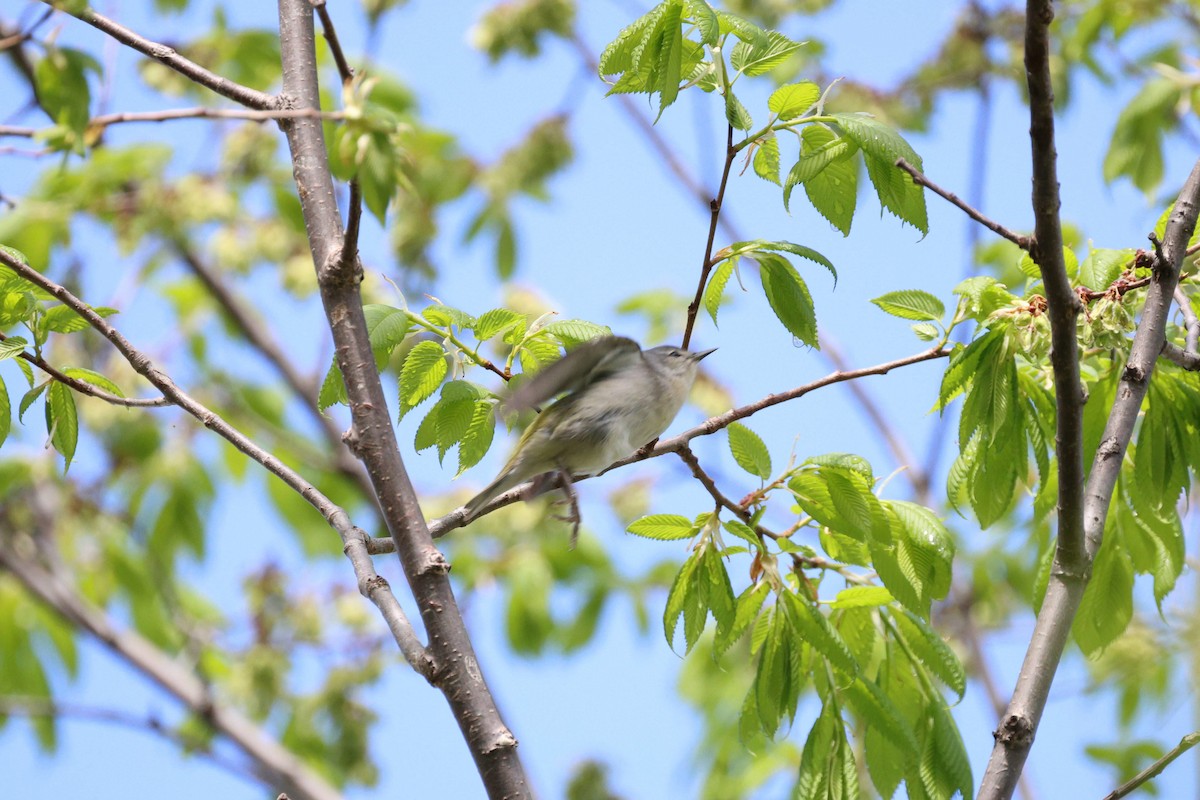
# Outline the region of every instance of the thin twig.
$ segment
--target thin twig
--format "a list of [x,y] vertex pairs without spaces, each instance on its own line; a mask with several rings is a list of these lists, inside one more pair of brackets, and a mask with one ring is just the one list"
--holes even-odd
[[[171,401],[165,397],[153,398],[127,398],[116,395],[84,381],[67,375],[37,355],[23,350],[16,356],[41,369],[53,379],[68,386],[79,393],[99,399],[114,405],[126,407],[160,407],[172,405]],[[12,338],[0,332],[0,342]]]
[[1128,781],[1104,797],[1103,800],[1118,800],[1130,794],[1144,784],[1158,775],[1172,762],[1200,742],[1200,732],[1194,732],[1183,737],[1178,745]]
[[343,237],[343,243],[341,257],[343,261],[349,260],[352,262],[358,259],[358,244],[363,207],[361,187],[356,176],[349,184],[349,194],[347,214],[347,220]]
[[1184,327],[1186,332],[1185,343],[1185,352],[1192,355],[1197,355],[1200,338],[1200,320],[1191,305],[1190,299],[1181,287],[1177,286],[1173,295],[1177,305],[1184,319]]
[[[73,719],[106,723],[159,736],[185,752],[200,755],[230,774],[248,781],[262,782],[263,778],[247,765],[236,762],[215,751],[207,738],[189,734],[184,729],[169,725],[154,715],[141,716],[118,709],[101,708],[57,702],[47,698],[12,696],[0,696],[0,716],[47,717],[57,719]],[[203,721],[205,717],[198,715],[197,719]]]
[[[161,122],[185,119],[226,119],[256,121],[265,121],[304,118],[319,118],[325,120],[341,120],[345,118],[344,112],[323,112],[310,109],[278,109],[274,110],[224,109],[200,107],[156,111],[122,112],[100,115],[88,121],[88,128],[99,129],[115,124],[149,122]],[[14,137],[33,138],[40,132],[38,128],[14,126],[0,126],[0,137]]]
[[[838,370],[814,381],[783,392],[768,395],[755,402],[707,419],[699,425],[669,439],[661,440],[651,449],[634,454],[611,465],[605,471],[677,451],[695,438],[713,434],[734,422],[748,417],[768,407],[792,400],[826,386],[872,375],[881,375],[901,367],[946,357],[950,350],[936,348],[910,356],[857,370]],[[466,508],[459,508],[442,517],[429,522],[430,533],[436,538],[466,524]],[[498,496],[475,516],[480,516],[523,499],[528,488],[526,483]],[[373,539],[367,548],[373,553],[391,552],[390,545],[383,539]],[[573,481],[578,482],[592,476],[574,476]]]
[[687,317],[681,345],[684,349],[688,348],[709,275],[713,267],[713,253],[716,232],[719,222],[729,176],[737,153],[733,145],[733,125],[727,124],[726,152],[717,195],[710,203],[710,225],[696,293],[687,310]]
[[431,662],[393,594],[386,590],[386,584],[375,571],[366,547],[367,535],[353,524],[345,510],[333,502],[302,476],[240,432],[217,414],[180,389],[167,374],[158,369],[146,354],[137,349],[118,331],[88,305],[69,291],[0,248],[0,262],[28,281],[43,289],[71,308],[114,345],[136,371],[162,392],[165,397],[231,443],[234,447],[286,483],[319,512],[342,539],[345,552],[353,564],[360,592],[378,606],[406,659],[420,674],[427,674]]
[[353,70],[349,65],[342,49],[331,17],[328,12],[326,0],[310,0],[321,21],[323,34],[329,46],[339,73],[343,86],[347,86],[353,81],[354,75]]
[[1015,244],[1023,250],[1029,251],[1032,241],[1031,237],[1018,234],[986,216],[953,193],[943,188],[929,179],[919,170],[901,157],[894,164],[909,174],[917,184],[926,187],[966,213],[969,217],[1000,236]]

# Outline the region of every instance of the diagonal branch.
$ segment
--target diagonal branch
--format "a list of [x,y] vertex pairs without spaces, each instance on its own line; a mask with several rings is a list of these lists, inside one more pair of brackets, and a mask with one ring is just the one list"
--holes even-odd
[[[128,398],[113,394],[89,383],[66,374],[46,361],[40,356],[22,350],[17,356],[40,369],[53,379],[70,387],[78,393],[96,398],[113,405],[127,407],[160,407],[173,404],[166,397],[151,398]],[[0,343],[12,338],[0,332]]]
[[334,503],[301,475],[284,464],[279,459],[256,444],[218,415],[183,391],[142,352],[136,348],[118,331],[88,305],[69,291],[16,258],[8,250],[0,249],[0,262],[28,281],[43,289],[71,308],[110,341],[135,370],[157,388],[165,397],[231,443],[235,448],[261,465],[293,489],[321,514],[342,539],[345,553],[353,564],[360,592],[377,605],[406,659],[420,674],[427,674],[429,667],[428,658],[398,602],[384,581],[375,571],[366,546],[367,534],[353,525],[346,511]]
[[[303,118],[318,118],[326,120],[341,120],[345,118],[344,112],[319,112],[309,109],[278,109],[274,110],[224,109],[204,107],[186,108],[155,111],[120,112],[101,115],[88,120],[87,127],[94,129],[102,129],[115,124],[129,123],[162,122],[189,119],[225,119],[255,121],[264,121]],[[31,127],[0,125],[0,137],[35,138],[41,129]]]
[[[448,578],[449,564],[432,542],[418,499],[401,457],[367,332],[360,289],[362,269],[356,254],[346,249],[321,124],[312,120],[291,120],[282,124],[291,152],[294,175],[317,275],[319,289],[348,396],[352,422],[349,441],[366,468],[427,631],[432,668],[425,676],[444,693],[490,797],[525,798],[532,794],[516,749],[517,741],[504,722],[485,681]],[[312,7],[309,0],[279,0],[280,38],[283,63],[283,100],[288,107],[320,108]]]
[[192,713],[208,722],[213,729],[229,739],[256,764],[266,780],[298,798],[309,800],[340,800],[341,794],[258,725],[222,703],[214,703],[208,686],[169,656],[135,632],[119,629],[107,615],[90,604],[57,574],[50,572],[6,546],[0,546],[0,564],[21,583],[28,592],[64,619],[93,637],[186,706]]
[[177,53],[173,48],[147,39],[86,7],[78,10],[60,5],[50,0],[42,0],[48,5],[54,6],[107,34],[121,43],[157,61],[187,77],[196,83],[249,108],[261,110],[271,110],[277,108],[277,101],[274,96],[242,85],[214,73]]
[[909,174],[913,179],[915,183],[929,189],[963,211],[969,217],[1003,238],[1008,240],[1023,250],[1029,251],[1033,243],[1031,238],[1017,233],[994,221],[954,194],[932,181],[913,165],[902,158],[896,161],[895,165]]

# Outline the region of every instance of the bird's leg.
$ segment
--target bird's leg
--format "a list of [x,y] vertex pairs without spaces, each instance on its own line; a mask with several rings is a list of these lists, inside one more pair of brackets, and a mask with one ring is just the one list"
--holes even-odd
[[556,516],[556,518],[571,524],[572,528],[570,540],[570,550],[576,547],[581,520],[581,515],[578,503],[578,496],[574,489],[570,471],[560,465],[557,474],[559,484],[562,489],[569,507],[568,513],[564,516]]

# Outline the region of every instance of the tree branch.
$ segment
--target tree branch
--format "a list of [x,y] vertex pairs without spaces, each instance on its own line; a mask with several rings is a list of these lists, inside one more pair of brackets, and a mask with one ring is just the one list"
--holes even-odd
[[[117,406],[130,407],[160,407],[173,404],[166,397],[153,398],[129,398],[118,396],[79,379],[69,376],[47,362],[41,357],[23,350],[17,356],[40,369],[54,379],[70,387],[78,393],[93,397]],[[0,332],[0,342],[8,340],[12,338]]]
[[186,706],[194,714],[206,720],[213,729],[229,739],[256,764],[266,780],[297,798],[308,800],[340,800],[341,794],[264,730],[236,711],[220,703],[214,703],[208,686],[151,643],[134,632],[121,630],[101,611],[88,603],[61,577],[18,555],[6,546],[0,546],[0,564],[20,582],[29,593],[71,624],[90,635]]
[[157,61],[187,77],[196,83],[249,108],[261,110],[273,110],[278,106],[274,96],[242,85],[216,74],[180,55],[171,47],[151,41],[86,7],[79,11],[75,12],[50,0],[42,0],[47,4],[66,12],[105,33],[125,45]]
[[[516,751],[516,740],[503,721],[485,682],[448,579],[449,564],[435,547],[400,453],[367,332],[360,289],[361,265],[353,254],[346,251],[321,125],[314,120],[290,120],[282,123],[292,155],[294,174],[318,278],[319,291],[333,337],[336,357],[346,386],[352,421],[350,443],[368,470],[406,576],[420,610],[429,639],[429,653],[433,664],[428,680],[442,690],[466,740],[489,796],[509,798],[531,797],[531,790]],[[312,8],[308,0],[279,0],[284,103],[291,108],[320,108]]]
[[[88,127],[102,129],[114,124],[146,122],[161,122],[185,119],[226,119],[256,121],[265,121],[301,118],[317,118],[325,120],[341,120],[345,118],[344,111],[321,112],[310,109],[284,109],[268,110],[222,109],[203,107],[152,111],[111,113],[94,117],[88,121]],[[0,137],[13,137],[34,138],[39,132],[39,128],[0,125]]]
[[[1081,493],[1083,530],[1082,563],[1067,562],[1063,553],[1060,510],[1060,542],[1044,600],[1036,621],[1032,638],[1004,719],[996,732],[996,743],[981,785],[979,800],[1010,797],[1027,757],[1045,705],[1046,700],[1086,584],[1086,576],[1102,542],[1104,525],[1120,470],[1159,353],[1164,349],[1166,323],[1185,252],[1200,209],[1200,160],[1185,183],[1168,221],[1162,259],[1156,256],[1146,300],[1109,417],[1093,461],[1085,491]],[[1066,413],[1060,402],[1059,415]]]
[[684,349],[688,348],[708,277],[714,265],[712,258],[716,232],[718,226],[728,180],[737,151],[733,145],[733,124],[727,124],[726,153],[717,196],[709,202],[710,212],[710,223],[705,252],[697,288],[694,298],[687,308],[687,318],[681,345]]
[[72,309],[109,340],[136,371],[144,377],[175,405],[183,409],[284,482],[321,513],[328,523],[341,537],[346,555],[351,560],[361,593],[377,605],[406,659],[417,672],[425,675],[429,669],[429,659],[396,599],[375,571],[366,547],[367,534],[353,525],[346,511],[334,503],[303,477],[247,437],[214,412],[184,392],[142,352],[137,349],[88,305],[66,289],[17,259],[4,249],[0,249],[0,261],[23,278],[47,291]]
[[1158,775],[1172,762],[1200,742],[1200,732],[1194,732],[1183,737],[1178,745],[1128,781],[1104,797],[1103,800],[1118,800],[1128,795]]
[[1192,308],[1189,297],[1178,285],[1174,291],[1173,296],[1184,319],[1185,337],[1185,349],[1187,353],[1194,355],[1198,354],[1198,345],[1200,345],[1200,319]]
[[895,162],[896,166],[910,174],[916,184],[926,187],[966,213],[969,217],[1003,238],[1008,240],[1023,250],[1030,250],[1032,243],[1031,237],[1018,234],[986,216],[956,195],[930,180],[919,170],[901,157]]

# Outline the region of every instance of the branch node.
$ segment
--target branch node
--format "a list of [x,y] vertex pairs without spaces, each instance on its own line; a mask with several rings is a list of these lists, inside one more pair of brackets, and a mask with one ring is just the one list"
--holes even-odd
[[1031,723],[1026,717],[1019,715],[1010,715],[1003,720],[998,728],[993,732],[993,736],[996,741],[1008,747],[1028,748],[1033,742],[1034,729]]
[[432,574],[448,574],[451,569],[451,564],[440,551],[435,548],[430,548],[427,552],[424,560],[418,567],[416,571],[418,575],[424,576]]
[[1123,371],[1121,381],[1142,384],[1146,382],[1147,376],[1145,369],[1139,364],[1128,363]]

